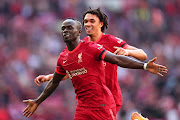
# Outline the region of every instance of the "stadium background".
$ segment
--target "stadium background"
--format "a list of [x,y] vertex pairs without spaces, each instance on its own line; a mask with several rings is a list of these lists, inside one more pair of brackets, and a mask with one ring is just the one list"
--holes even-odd
[[[159,58],[156,62],[167,66],[169,72],[163,77],[161,77],[154,75],[142,70],[134,70],[119,68],[118,71],[118,80],[122,90],[124,102],[122,108],[118,114],[118,119],[123,120],[130,120],[130,114],[134,111],[138,111],[152,120],[180,120],[180,35],[180,0],[1,0],[0,3],[0,120],[24,120],[28,119],[22,116],[22,112],[26,105],[21,101],[25,99],[35,98],[41,93],[46,84],[42,84],[41,87],[37,87],[34,82],[34,78],[39,75],[53,73],[56,65],[56,61],[59,54],[65,46],[61,37],[59,30],[62,21],[68,17],[74,17],[81,21],[83,12],[88,9],[88,5],[94,8],[100,7],[109,16],[109,27],[106,33],[111,34],[126,40],[128,44],[141,48],[148,54],[148,60],[156,56]],[[37,111],[35,113],[29,120],[72,120],[76,105],[75,94],[70,80],[62,82],[54,94],[41,104]],[[86,36],[84,28],[81,38]]]

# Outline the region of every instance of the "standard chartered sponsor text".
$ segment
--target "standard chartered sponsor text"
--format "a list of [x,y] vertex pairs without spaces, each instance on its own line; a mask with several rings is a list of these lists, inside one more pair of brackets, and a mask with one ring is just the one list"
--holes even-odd
[[87,72],[87,71],[84,67],[79,69],[78,69],[70,71],[70,73],[67,69],[66,72],[68,74],[69,78],[73,79],[72,78],[72,77],[84,74],[88,73]]

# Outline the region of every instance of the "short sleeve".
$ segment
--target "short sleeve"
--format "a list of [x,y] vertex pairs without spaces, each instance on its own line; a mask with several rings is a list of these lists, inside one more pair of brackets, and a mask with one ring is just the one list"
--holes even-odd
[[96,54],[95,55],[98,60],[104,60],[104,58],[107,52],[103,47],[102,45],[94,43],[92,43],[90,47],[90,51],[94,53],[92,54]]
[[57,62],[57,65],[55,70],[56,72],[57,73],[62,75],[66,75],[66,72],[63,68],[61,64],[61,60],[59,55]]
[[109,36],[111,37],[111,41],[113,45],[114,46],[121,47],[125,49],[128,47],[128,44],[123,40],[119,38],[114,36]]

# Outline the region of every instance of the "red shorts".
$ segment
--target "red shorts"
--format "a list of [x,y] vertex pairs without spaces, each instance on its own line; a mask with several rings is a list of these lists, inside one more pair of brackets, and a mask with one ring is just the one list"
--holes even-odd
[[79,110],[76,110],[74,117],[74,119],[72,120],[116,120],[116,107],[110,109],[94,110],[89,110],[88,108],[81,110],[77,109]]

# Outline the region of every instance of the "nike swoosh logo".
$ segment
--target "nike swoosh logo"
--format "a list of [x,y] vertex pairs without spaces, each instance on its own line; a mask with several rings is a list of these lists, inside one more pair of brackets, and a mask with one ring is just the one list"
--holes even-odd
[[67,60],[66,60],[62,62],[64,63],[63,64],[67,62]]

